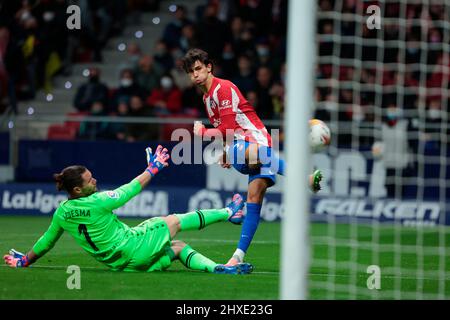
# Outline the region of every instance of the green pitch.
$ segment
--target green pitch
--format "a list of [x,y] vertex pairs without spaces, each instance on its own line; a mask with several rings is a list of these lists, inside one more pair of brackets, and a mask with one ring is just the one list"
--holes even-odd
[[[279,299],[280,223],[263,223],[258,230],[246,259],[255,265],[254,274],[242,276],[208,274],[186,270],[177,260],[167,272],[149,273],[126,273],[112,272],[83,252],[69,236],[64,234],[53,249],[30,268],[17,270],[9,268],[2,264],[0,268],[0,299],[198,299],[202,300],[243,299]],[[392,299],[439,298],[438,293],[444,293],[446,298],[450,298],[450,255],[444,251],[450,244],[450,229],[420,229],[406,228],[396,229],[390,226],[376,228],[360,225],[331,225],[315,223],[311,225],[312,265],[309,273],[310,299]],[[222,222],[197,232],[184,232],[179,234],[177,239],[183,240],[200,252],[218,262],[225,262],[233,251],[240,234],[240,227]],[[20,251],[28,250],[48,226],[50,219],[41,217],[0,217],[0,251],[2,255],[13,247]],[[81,270],[81,289],[68,290],[66,283],[70,275],[66,272],[69,265],[78,265]],[[379,265],[381,274],[379,290],[368,290],[367,285],[369,265]],[[143,219],[122,219],[132,227]],[[425,292],[422,296],[415,295],[419,291]],[[401,255],[393,254],[401,249]],[[425,271],[417,274],[417,269]],[[416,250],[419,243],[421,250]]]

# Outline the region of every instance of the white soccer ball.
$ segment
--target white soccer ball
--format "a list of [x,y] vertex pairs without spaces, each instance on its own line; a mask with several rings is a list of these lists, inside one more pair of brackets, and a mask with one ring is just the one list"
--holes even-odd
[[378,159],[382,158],[384,151],[384,143],[380,141],[376,141],[378,142],[374,142],[371,149],[372,155],[374,159]]
[[310,142],[311,152],[316,153],[322,151],[330,144],[331,138],[331,133],[329,127],[322,121],[318,119],[309,119],[310,133]]

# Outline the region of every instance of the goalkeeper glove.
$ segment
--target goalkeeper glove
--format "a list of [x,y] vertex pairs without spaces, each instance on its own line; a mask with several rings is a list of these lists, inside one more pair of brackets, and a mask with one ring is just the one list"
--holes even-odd
[[148,171],[151,175],[153,177],[164,168],[168,166],[167,162],[170,157],[169,153],[168,155],[168,150],[160,145],[159,144],[156,150],[154,155],[153,153],[152,155],[152,150],[150,147],[146,148],[147,161],[148,165],[146,171]]
[[14,249],[9,250],[9,255],[6,255],[3,257],[6,264],[11,267],[14,268],[18,268],[27,267],[30,265],[29,260],[27,255],[17,251]]

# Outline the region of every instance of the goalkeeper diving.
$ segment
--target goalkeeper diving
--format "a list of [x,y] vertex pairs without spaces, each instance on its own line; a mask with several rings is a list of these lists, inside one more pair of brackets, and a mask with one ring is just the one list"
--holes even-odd
[[242,211],[244,200],[238,193],[234,195],[231,203],[226,208],[202,210],[181,214],[173,214],[163,217],[157,217],[146,220],[134,227],[130,227],[119,220],[112,211],[124,205],[143,190],[156,174],[168,166],[169,155],[167,149],[159,145],[153,155],[151,148],[146,149],[148,167],[144,171],[130,182],[114,190],[97,193],[96,180],[87,168],[79,165],[67,167],[60,173],[54,175],[58,191],[65,190],[68,194],[68,200],[61,202],[54,214],[48,230],[41,236],[28,253],[24,254],[12,249],[3,257],[6,264],[14,268],[28,267],[52,249],[65,230],[67,231],[88,254],[114,271],[143,271],[148,272],[166,270],[174,260],[180,260],[188,269],[222,274],[248,274],[254,269],[250,263],[242,263],[232,267],[218,264],[199,253],[182,241],[173,240],[179,231],[199,230],[211,224],[223,221],[229,221],[235,224],[241,224],[245,217]]

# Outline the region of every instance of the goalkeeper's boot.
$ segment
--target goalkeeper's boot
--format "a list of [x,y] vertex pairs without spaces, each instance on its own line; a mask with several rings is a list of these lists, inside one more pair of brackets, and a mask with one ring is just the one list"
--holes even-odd
[[310,188],[312,192],[316,193],[321,190],[320,182],[322,181],[323,177],[323,176],[320,170],[315,170],[309,177],[309,182]]
[[245,218],[245,216],[242,210],[245,204],[243,197],[239,194],[235,194],[232,199],[232,203],[231,201],[226,207],[231,211],[231,215],[229,219],[228,219],[231,223],[241,225]]
[[215,267],[214,272],[214,273],[219,274],[249,274],[253,271],[253,267],[254,266],[249,263],[240,263],[234,266],[228,266],[220,264]]

